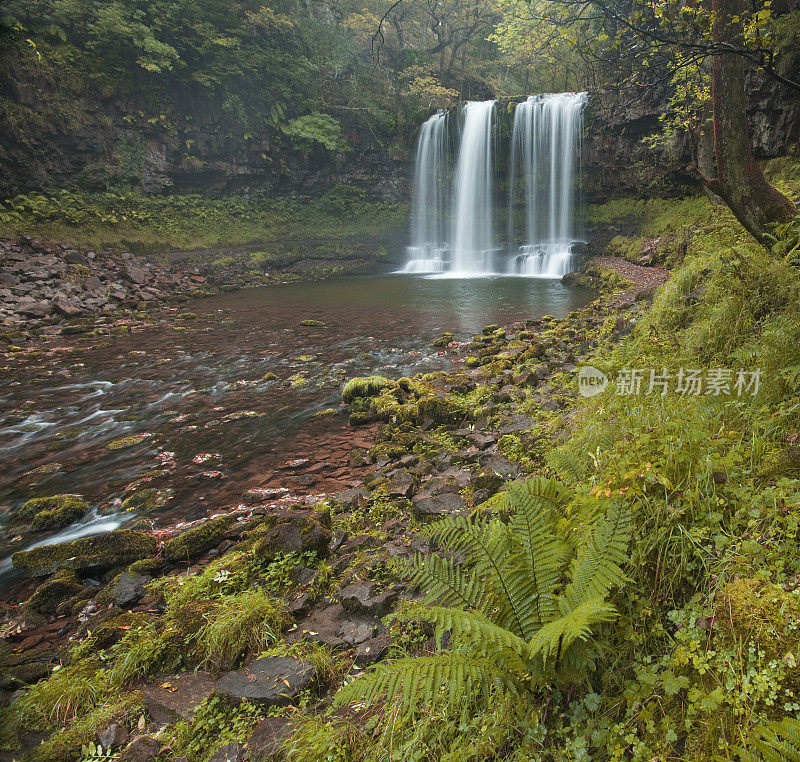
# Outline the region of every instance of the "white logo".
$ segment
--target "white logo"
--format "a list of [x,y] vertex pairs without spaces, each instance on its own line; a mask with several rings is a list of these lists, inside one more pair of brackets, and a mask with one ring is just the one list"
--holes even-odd
[[580,368],[578,375],[578,390],[582,397],[591,397],[601,393],[605,390],[609,382],[608,378],[603,372],[592,366],[585,366]]

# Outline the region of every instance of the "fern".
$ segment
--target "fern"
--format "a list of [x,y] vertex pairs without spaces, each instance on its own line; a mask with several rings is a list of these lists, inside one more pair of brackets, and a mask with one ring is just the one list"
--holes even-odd
[[735,746],[734,750],[744,762],[800,762],[800,720],[790,717],[786,717],[781,720],[759,725],[751,733],[749,746],[747,751]]
[[487,702],[496,690],[523,695],[541,687],[545,682],[571,678],[586,667],[585,648],[595,626],[616,617],[616,610],[606,599],[611,589],[627,581],[623,572],[632,522],[628,511],[610,502],[605,512],[598,511],[580,537],[572,564],[564,529],[559,530],[574,494],[566,485],[550,479],[536,478],[510,486],[499,505],[500,513],[511,516],[507,524],[497,519],[454,517],[443,520],[428,530],[430,541],[440,552],[416,556],[410,561],[396,565],[414,584],[426,590],[424,601],[406,604],[396,615],[400,619],[432,622],[439,645],[449,635],[448,649],[429,656],[403,659],[379,666],[344,687],[336,696],[337,705],[359,702],[368,705],[385,698],[412,714],[420,705],[444,707],[451,712]]

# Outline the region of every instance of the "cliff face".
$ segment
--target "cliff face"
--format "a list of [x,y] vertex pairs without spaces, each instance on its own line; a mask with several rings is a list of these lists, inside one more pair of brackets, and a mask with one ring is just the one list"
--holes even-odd
[[[72,186],[100,189],[125,183],[149,192],[195,192],[214,196],[265,189],[277,195],[321,195],[339,182],[363,189],[369,198],[393,202],[408,200],[414,136],[404,135],[396,142],[409,146],[401,158],[389,151],[356,113],[337,114],[350,150],[339,154],[320,147],[304,151],[293,148],[271,128],[241,125],[220,104],[198,94],[180,93],[167,103],[107,97],[86,90],[63,97],[61,82],[31,81],[13,70],[0,89],[0,197]],[[584,192],[589,199],[603,200],[614,195],[676,195],[697,184],[686,169],[691,157],[686,138],[653,150],[641,141],[660,130],[659,116],[667,109],[668,91],[647,89],[637,93],[602,91],[590,92],[582,159]],[[750,121],[755,155],[765,158],[783,154],[800,136],[800,99],[773,81],[752,76],[748,83]],[[502,100],[498,138],[502,143],[510,134],[510,110],[507,99]]]
[[[687,171],[691,158],[689,142],[684,138],[654,149],[642,143],[643,139],[660,131],[659,117],[668,107],[668,91],[644,89],[635,94],[604,91],[591,92],[586,114],[586,131],[582,158],[584,190],[588,197],[601,200],[617,195],[675,195],[698,183]],[[747,83],[749,120],[754,151],[757,158],[770,158],[782,155],[800,139],[800,98],[774,81],[761,76],[751,75]]]
[[371,199],[401,201],[407,193],[408,162],[393,156],[358,118],[345,114],[339,119],[350,151],[334,153],[321,146],[302,151],[277,138],[275,129],[242,125],[213,100],[181,94],[167,104],[102,97],[89,91],[63,98],[57,82],[30,82],[12,75],[0,90],[0,197],[70,186],[99,189],[124,183],[151,193],[163,190],[220,195],[266,188],[280,195],[308,194],[321,195],[339,182],[361,187]]

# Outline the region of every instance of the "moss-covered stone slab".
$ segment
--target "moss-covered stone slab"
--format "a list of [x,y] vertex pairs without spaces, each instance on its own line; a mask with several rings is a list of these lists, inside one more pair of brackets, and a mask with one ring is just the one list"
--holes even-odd
[[12,557],[14,568],[26,570],[34,576],[47,576],[61,569],[71,569],[77,572],[102,571],[128,564],[141,559],[155,556],[157,549],[157,540],[152,536],[143,532],[124,530],[118,530],[105,534],[82,538],[69,542],[37,547],[33,549],[15,553]]
[[192,560],[218,545],[223,541],[225,533],[235,521],[234,517],[225,516],[215,519],[209,520],[198,526],[188,530],[166,542],[163,549],[164,558],[168,561],[173,562]]

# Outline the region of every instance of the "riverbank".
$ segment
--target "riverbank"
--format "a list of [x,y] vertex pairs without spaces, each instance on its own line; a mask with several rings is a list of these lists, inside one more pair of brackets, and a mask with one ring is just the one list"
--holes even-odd
[[[205,519],[153,534],[146,519],[135,519],[104,538],[15,555],[15,566],[25,566],[35,575],[56,571],[56,576],[23,592],[23,599],[34,593],[14,615],[7,609],[4,630],[13,654],[7,654],[7,690],[48,671],[59,645],[90,640],[99,629],[113,636],[102,647],[120,653],[134,640],[151,653],[123,685],[140,690],[147,721],[137,732],[149,739],[160,725],[150,723],[168,703],[173,717],[190,716],[194,704],[218,705],[211,692],[226,670],[257,654],[242,653],[219,660],[216,654],[199,672],[177,675],[175,667],[190,667],[196,655],[154,657],[151,626],[163,631],[176,612],[161,605],[148,587],[152,578],[170,581],[232,578],[253,580],[265,568],[268,591],[286,601],[286,615],[295,620],[284,641],[269,639],[289,671],[311,659],[315,667],[293,696],[310,705],[334,688],[344,666],[363,667],[386,655],[399,634],[380,622],[406,589],[385,577],[390,561],[426,546],[420,530],[428,520],[480,504],[531,465],[527,453],[539,438],[531,429],[560,415],[575,391],[550,382],[572,372],[596,347],[599,330],[613,312],[598,303],[561,321],[549,317],[506,328],[490,325],[471,342],[440,341],[440,351],[459,371],[435,373],[373,388],[355,383],[344,389],[353,432],[342,437],[353,444],[347,463],[337,464],[335,446],[323,436],[315,438],[316,457],[290,459],[262,486],[247,493],[239,504],[219,509]],[[266,722],[248,746],[253,760],[293,723],[288,717]],[[324,481],[303,499],[296,490],[309,477],[325,479],[333,474],[352,483],[346,490],[329,494]],[[70,735],[52,741],[47,751],[56,758],[78,738]],[[224,583],[211,597],[221,612],[230,604]],[[610,340],[626,333],[629,318],[614,318]],[[147,647],[133,622],[149,622]],[[120,567],[118,547],[136,547]],[[406,398],[401,400],[374,393],[389,390]],[[103,713],[106,725],[126,714],[119,715]],[[639,303],[626,309],[633,315],[644,307]],[[150,742],[141,738],[131,744],[138,749]],[[163,733],[150,746],[164,746]],[[21,734],[24,744],[40,738]],[[173,694],[158,685],[179,686]],[[199,745],[196,758],[208,758]],[[138,635],[127,637],[131,625]]]

